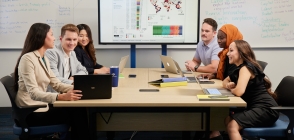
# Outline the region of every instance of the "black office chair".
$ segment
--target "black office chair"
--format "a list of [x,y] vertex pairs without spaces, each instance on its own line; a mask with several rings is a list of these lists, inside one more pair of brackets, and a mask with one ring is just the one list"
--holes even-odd
[[262,68],[264,72],[265,67],[269,64],[268,63],[263,61],[257,60],[258,63]]
[[11,102],[12,108],[12,119],[13,117],[15,123],[13,127],[13,134],[18,135],[20,140],[27,140],[34,136],[40,136],[40,137],[52,134],[56,132],[68,132],[69,128],[69,126],[65,124],[55,125],[45,126],[29,127],[27,123],[26,122],[26,117],[31,113],[40,108],[46,107],[46,105],[38,105],[23,107],[19,107],[15,104],[15,100],[17,92],[14,89],[14,72],[10,75],[4,76],[4,77],[0,79],[5,88],[7,92]]
[[277,102],[282,107],[272,107],[272,109],[274,109],[280,112],[280,117],[272,127],[267,127],[249,128],[245,128],[243,131],[243,136],[253,138],[257,138],[276,139],[280,140],[283,139],[294,140],[293,130],[294,126],[294,101],[293,103],[294,95],[294,77],[290,76],[285,76],[282,80],[276,89],[275,92],[278,96]]

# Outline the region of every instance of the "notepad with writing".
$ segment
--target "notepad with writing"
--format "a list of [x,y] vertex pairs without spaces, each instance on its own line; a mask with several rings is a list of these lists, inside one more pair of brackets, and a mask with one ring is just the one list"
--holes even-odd
[[[213,95],[197,95],[198,100],[201,101],[230,101],[230,98],[226,96],[224,97],[225,96]],[[215,97],[210,97],[213,96]]]

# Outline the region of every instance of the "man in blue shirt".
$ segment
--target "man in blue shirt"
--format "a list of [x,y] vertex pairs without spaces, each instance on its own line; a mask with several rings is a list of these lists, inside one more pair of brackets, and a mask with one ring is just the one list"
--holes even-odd
[[[217,36],[217,23],[214,19],[210,18],[206,18],[203,22],[201,30],[201,40],[203,40],[199,42],[197,46],[195,56],[194,54],[193,60],[189,60],[185,62],[185,67],[186,65],[187,70],[191,70],[197,72],[216,73],[219,62],[219,60],[218,53],[223,49],[221,48],[220,48],[218,44],[216,34]],[[201,64],[202,62],[204,66],[200,66]]]

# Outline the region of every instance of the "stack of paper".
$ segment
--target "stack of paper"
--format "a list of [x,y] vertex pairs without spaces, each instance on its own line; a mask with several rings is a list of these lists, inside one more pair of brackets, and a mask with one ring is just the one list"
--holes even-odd
[[187,85],[187,81],[186,77],[177,77],[175,78],[163,78],[159,80],[149,82],[149,84],[150,84],[161,87],[168,87],[181,86],[185,86]]

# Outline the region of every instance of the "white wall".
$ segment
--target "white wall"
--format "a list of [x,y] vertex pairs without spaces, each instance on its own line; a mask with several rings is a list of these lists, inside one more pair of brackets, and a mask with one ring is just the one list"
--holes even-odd
[[[265,72],[271,80],[273,85],[273,90],[275,89],[281,80],[285,76],[290,75],[294,76],[294,48],[289,48],[287,49],[254,49],[257,59],[263,61],[268,62],[268,66],[266,67]],[[136,54],[136,66],[142,68],[157,68],[161,67],[159,55],[161,54],[161,49],[137,49]],[[130,54],[130,49],[100,49],[96,50],[97,62],[106,66],[118,65],[119,61],[122,56]],[[0,77],[2,77],[13,72],[15,67],[16,61],[20,54],[21,50],[0,50]],[[167,55],[172,56],[178,63],[184,67],[185,60],[192,59],[193,55],[194,55],[195,49],[168,49]],[[0,84],[0,107],[7,107],[11,106],[10,101],[6,92],[2,84]],[[130,67],[130,62],[128,62],[126,67]]]

